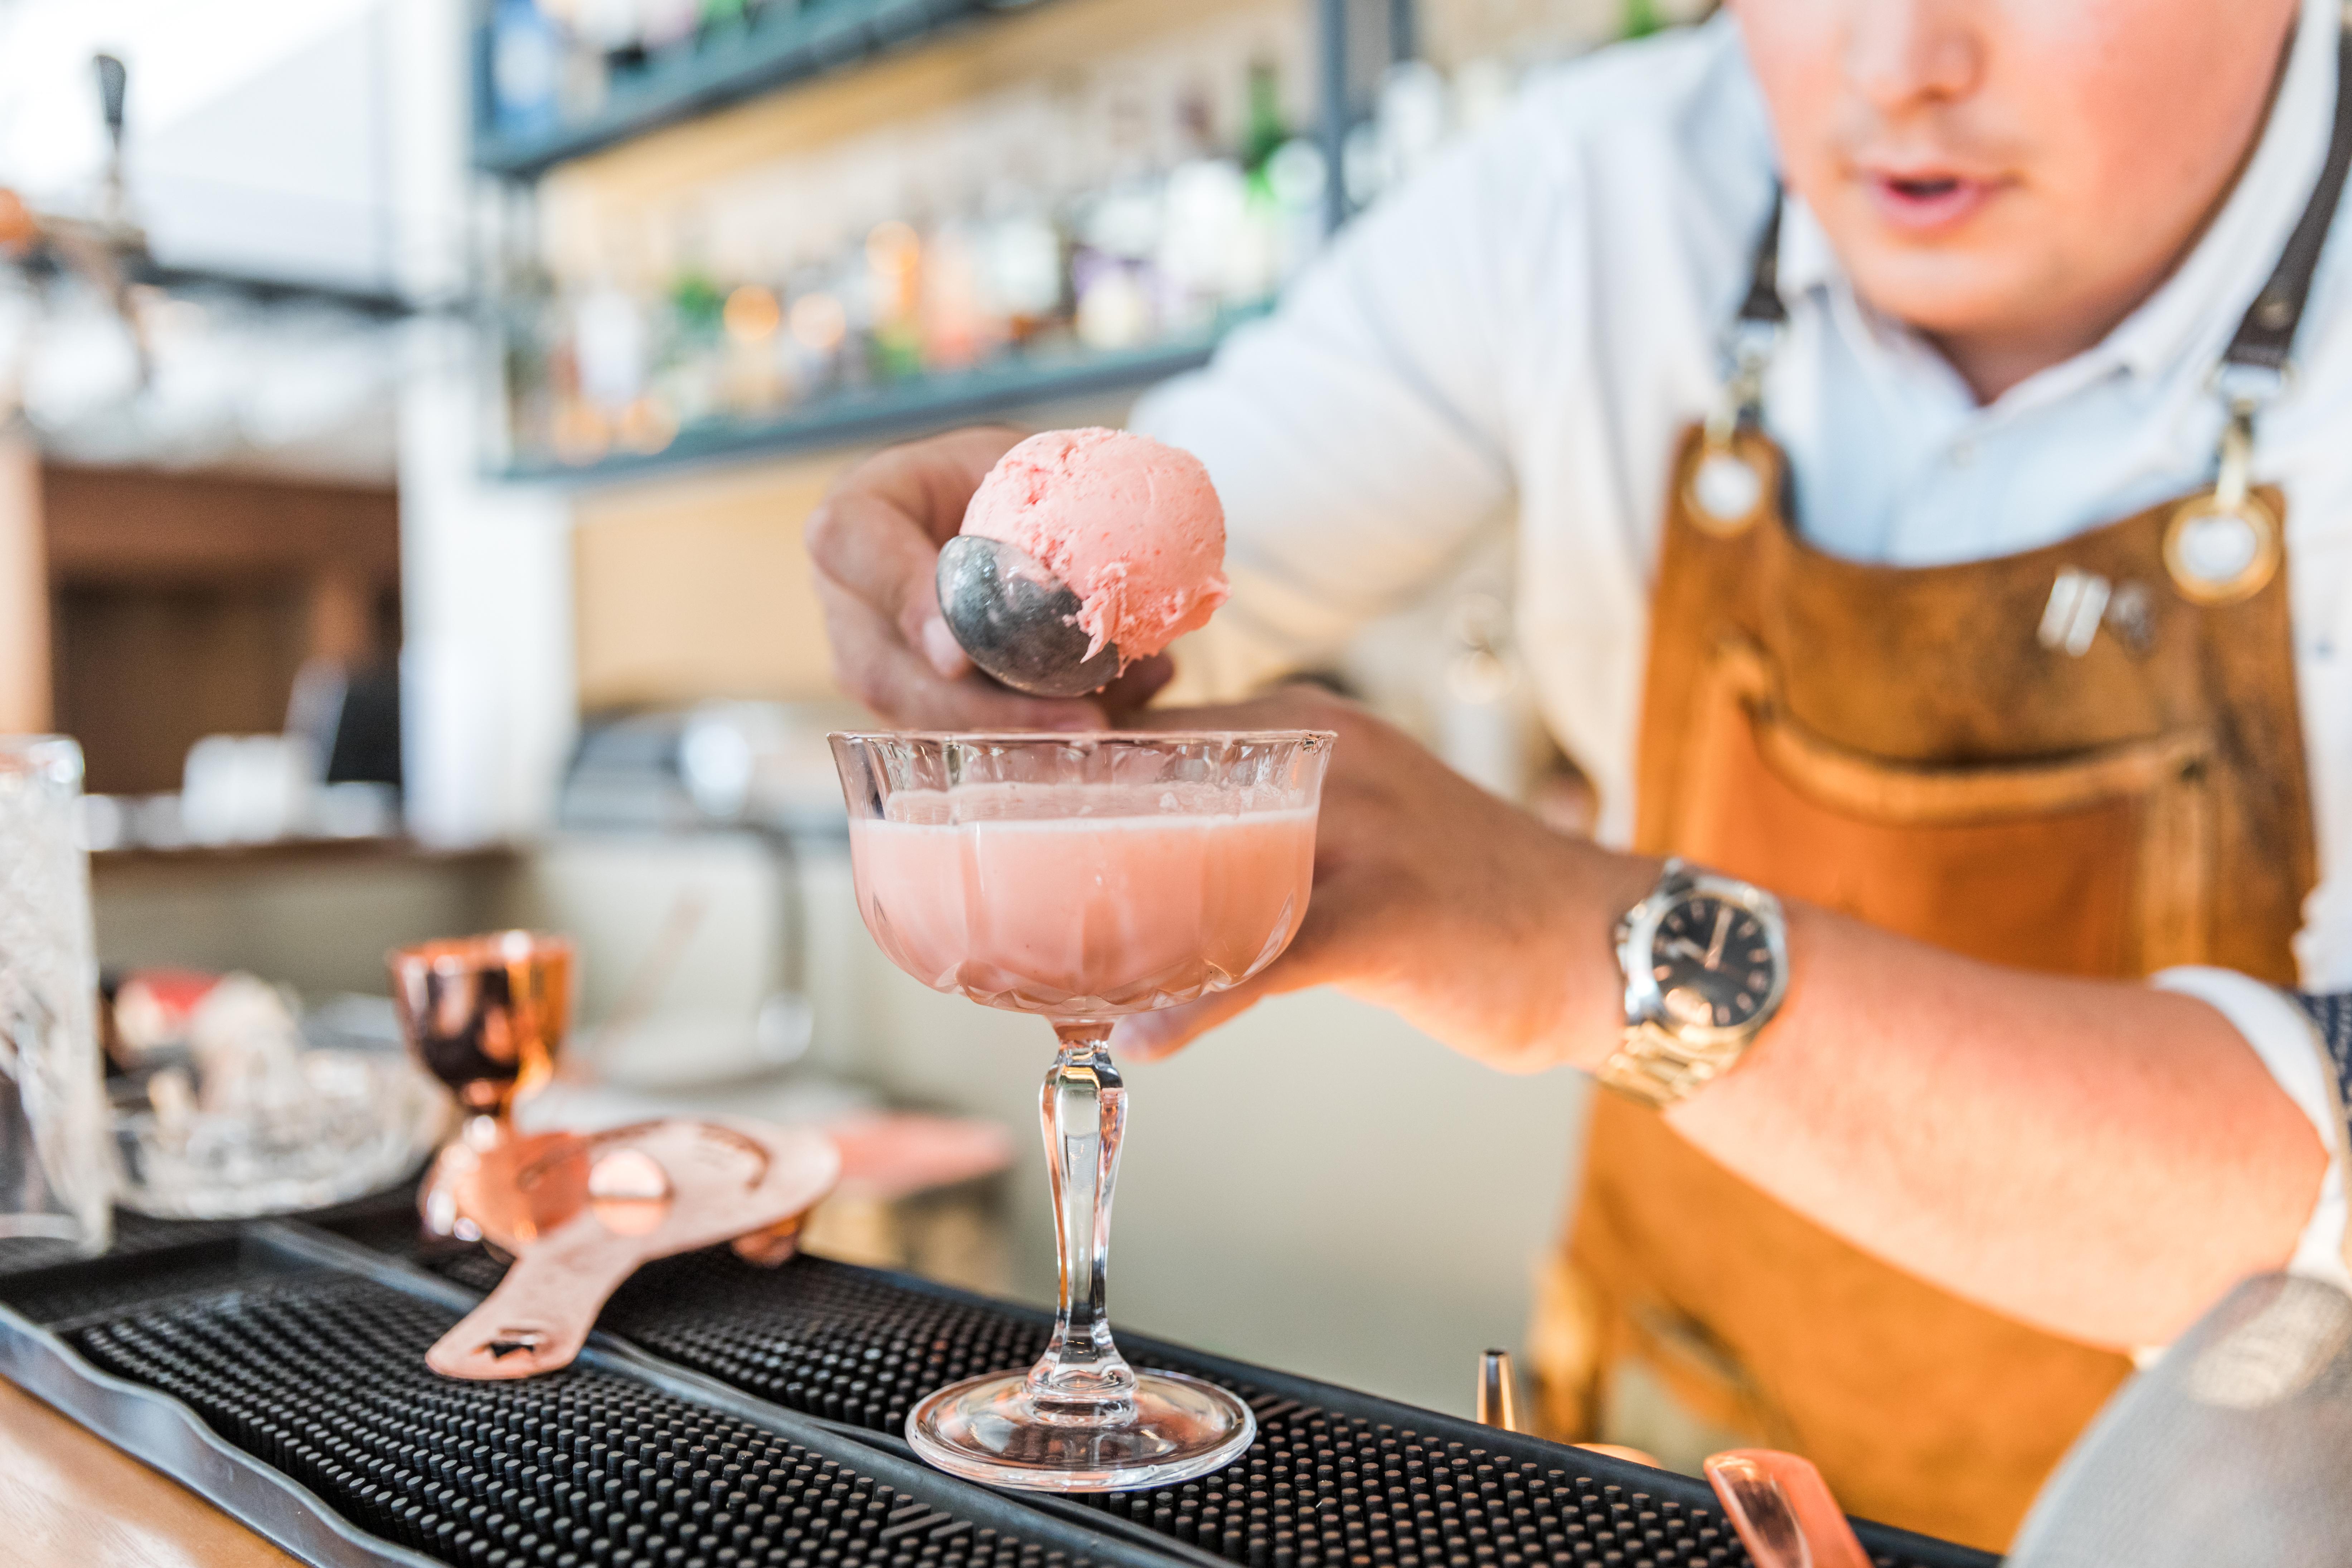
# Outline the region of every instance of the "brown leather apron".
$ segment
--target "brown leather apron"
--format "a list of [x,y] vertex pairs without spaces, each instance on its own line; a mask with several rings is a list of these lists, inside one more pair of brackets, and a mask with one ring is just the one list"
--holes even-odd
[[[1657,576],[1637,770],[1637,842],[1967,955],[2025,969],[2132,977],[2174,963],[2216,963],[2284,984],[2315,861],[2277,493],[2245,486],[2256,388],[2281,371],[2351,147],[2352,104],[2339,104],[2336,142],[2312,208],[2230,353],[2231,434],[2218,486],[2046,548],[1987,561],[1916,570],[1853,563],[1809,547],[1790,524],[1784,462],[1757,417],[1760,361],[1734,376],[1733,414],[1691,432],[1678,451]],[[2002,1548],[2056,1459],[2131,1368],[2124,1355],[2052,1336],[1949,1295],[1867,1255],[1767,1197],[1680,1140],[1654,1111],[1602,1093],[1591,1121],[1582,1203],[1533,1341],[1548,1422],[1562,1435],[1611,1439],[1605,1416],[1633,1370],[1703,1433],[1788,1447],[1813,1458],[1849,1510],[1987,1548]],[[1776,212],[1743,321],[1775,325]],[[1758,483],[1725,485],[1706,465],[1729,458]]]

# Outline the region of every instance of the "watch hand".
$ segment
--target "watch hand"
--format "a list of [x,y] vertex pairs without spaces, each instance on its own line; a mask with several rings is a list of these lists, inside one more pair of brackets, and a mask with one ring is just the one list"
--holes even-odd
[[1707,961],[1706,952],[1695,942],[1686,938],[1675,937],[1668,940],[1661,945],[1661,951],[1668,954],[1678,953],[1706,964]]
[[1718,915],[1709,944],[1701,961],[1705,968],[1712,972],[1718,968],[1732,917],[1732,910],[1726,905],[1718,908]]

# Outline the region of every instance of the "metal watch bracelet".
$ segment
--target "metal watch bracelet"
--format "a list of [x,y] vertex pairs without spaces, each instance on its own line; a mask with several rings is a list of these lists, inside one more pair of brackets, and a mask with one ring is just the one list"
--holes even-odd
[[[1612,935],[1625,987],[1623,1033],[1595,1075],[1601,1083],[1646,1106],[1660,1110],[1679,1102],[1735,1067],[1777,1009],[1785,990],[1788,968],[1784,918],[1778,900],[1759,888],[1668,859],[1651,892],[1621,918]],[[1653,972],[1654,945],[1669,913],[1686,900],[1710,898],[1733,911],[1728,920],[1745,912],[1763,946],[1753,956],[1769,959],[1769,973],[1763,994],[1748,1018],[1716,1026],[1673,1018]]]
[[1673,1034],[1654,1022],[1645,1021],[1627,1026],[1616,1047],[1595,1075],[1600,1083],[1654,1109],[1663,1110],[1692,1095],[1735,1065],[1746,1049],[1746,1041],[1695,1053]]

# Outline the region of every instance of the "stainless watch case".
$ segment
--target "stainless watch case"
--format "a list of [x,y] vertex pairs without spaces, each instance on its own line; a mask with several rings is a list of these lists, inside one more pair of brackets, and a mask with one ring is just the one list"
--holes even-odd
[[[1618,963],[1624,981],[1624,1021],[1629,1031],[1647,1026],[1665,1033],[1695,1057],[1711,1057],[1742,1048],[1775,1014],[1784,995],[1789,973],[1785,919],[1780,901],[1771,894],[1752,885],[1669,860],[1652,892],[1620,919],[1615,933]],[[1671,1016],[1653,971],[1655,941],[1660,924],[1675,906],[1699,896],[1716,899],[1755,916],[1764,933],[1772,972],[1768,991],[1752,1017],[1729,1026],[1703,1026]]]

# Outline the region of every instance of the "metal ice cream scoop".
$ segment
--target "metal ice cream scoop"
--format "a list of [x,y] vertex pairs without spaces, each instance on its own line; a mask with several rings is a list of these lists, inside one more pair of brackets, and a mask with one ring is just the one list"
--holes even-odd
[[1089,658],[1090,635],[1076,622],[1082,604],[1077,595],[1040,563],[1013,545],[974,535],[958,535],[942,546],[936,575],[940,607],[950,631],[977,667],[1003,684],[1031,696],[1070,699],[1097,690],[1118,674],[1121,661],[1118,646],[1107,643]]

